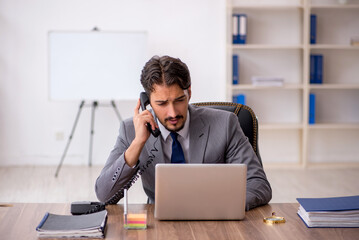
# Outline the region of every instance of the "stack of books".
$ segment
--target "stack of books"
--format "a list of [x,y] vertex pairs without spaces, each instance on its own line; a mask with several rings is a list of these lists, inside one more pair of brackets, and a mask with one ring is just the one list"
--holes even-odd
[[252,85],[257,86],[279,86],[277,87],[283,86],[284,82],[284,79],[280,77],[267,77],[257,76],[253,76],[251,80],[252,80]]
[[314,93],[310,93],[309,96],[309,124],[315,124],[316,120],[316,95]]
[[323,55],[321,54],[311,54],[310,57],[310,83],[313,84],[322,84],[323,82]]
[[233,54],[232,59],[232,84],[235,85],[239,84],[239,56],[237,54]]
[[359,227],[359,195],[357,196],[340,197],[328,198],[296,198],[300,205],[297,213],[303,221],[308,227],[355,227],[355,228]]
[[316,26],[317,18],[315,14],[311,14],[310,17],[310,43],[312,44],[316,44]]
[[75,216],[71,215],[59,215],[48,213],[46,213],[42,220],[36,229],[39,238],[104,238],[104,231],[106,226],[107,218],[107,212],[108,211],[104,210],[99,212],[85,215],[79,215]]
[[233,29],[232,32],[233,40],[233,44],[246,44],[247,36],[247,15],[245,14],[233,14],[232,17],[232,25]]
[[236,94],[238,95],[233,95],[233,100],[232,98],[233,103],[238,103],[244,105],[246,105],[246,96],[243,94]]

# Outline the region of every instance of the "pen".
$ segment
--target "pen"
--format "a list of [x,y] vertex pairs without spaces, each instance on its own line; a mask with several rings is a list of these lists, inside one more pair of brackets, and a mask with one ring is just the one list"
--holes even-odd
[[125,225],[127,225],[127,214],[128,202],[127,189],[124,189],[124,215]]

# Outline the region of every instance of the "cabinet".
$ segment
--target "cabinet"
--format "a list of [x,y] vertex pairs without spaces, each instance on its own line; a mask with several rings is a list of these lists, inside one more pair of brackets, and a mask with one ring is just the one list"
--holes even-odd
[[[345,0],[263,0],[259,1],[239,0],[227,1],[227,100],[232,101],[233,95],[244,94],[246,98],[246,104],[254,109],[259,121],[259,144],[262,158],[264,165],[295,166],[336,165],[344,166],[359,165],[359,46],[351,46],[351,37],[359,36],[359,3],[352,0],[341,2]],[[247,39],[246,44],[232,44],[232,14],[243,14],[247,14]],[[310,84],[310,54],[323,54],[323,84]],[[261,87],[252,85],[252,76],[282,77],[285,83],[279,87]],[[232,84],[232,54],[239,55],[239,84]],[[315,124],[308,124],[309,112],[309,94],[315,94],[316,98],[315,107]],[[316,44],[310,44],[310,14],[316,14]]]

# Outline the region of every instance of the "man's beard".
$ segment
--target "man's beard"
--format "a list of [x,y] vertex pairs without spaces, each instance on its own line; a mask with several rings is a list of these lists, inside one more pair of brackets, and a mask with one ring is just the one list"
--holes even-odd
[[[169,131],[173,131],[177,132],[181,130],[181,128],[182,130],[185,124],[185,123],[184,121],[182,125],[175,128],[176,129],[171,129],[167,128],[166,124],[161,124]],[[177,116],[173,118],[174,117],[171,117],[165,118],[164,122],[166,123],[167,121],[176,119],[178,120],[183,119],[185,118],[181,115],[177,115]]]

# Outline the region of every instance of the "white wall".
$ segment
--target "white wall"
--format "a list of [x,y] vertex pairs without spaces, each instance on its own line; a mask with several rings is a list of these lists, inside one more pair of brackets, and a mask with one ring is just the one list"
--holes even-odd
[[[55,30],[90,30],[95,26],[105,31],[147,31],[149,36],[149,55],[169,55],[181,58],[189,66],[192,77],[193,102],[197,101],[216,100],[220,101],[225,99],[225,11],[225,0],[185,0],[179,1],[167,0],[34,0],[0,0],[0,165],[56,165],[59,161],[70,133],[80,102],[54,102],[48,100],[48,47],[47,43],[48,31]],[[104,164],[117,136],[119,122],[111,108],[101,107],[96,112],[93,164]],[[82,112],[65,164],[87,164],[91,109],[86,107]],[[118,102],[120,112],[123,118],[131,117],[135,102]]]

